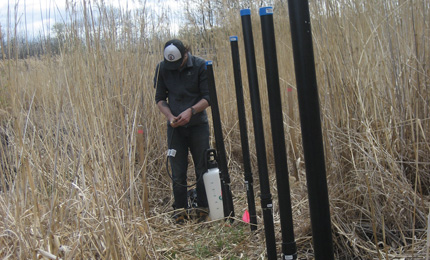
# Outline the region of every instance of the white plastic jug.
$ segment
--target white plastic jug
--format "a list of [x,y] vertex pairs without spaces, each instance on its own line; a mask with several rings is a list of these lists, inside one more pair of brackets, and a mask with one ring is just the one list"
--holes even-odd
[[204,183],[209,207],[209,217],[213,220],[224,218],[224,214],[223,207],[221,187],[220,177],[220,173],[218,168],[208,168],[208,172],[204,173],[203,178]]

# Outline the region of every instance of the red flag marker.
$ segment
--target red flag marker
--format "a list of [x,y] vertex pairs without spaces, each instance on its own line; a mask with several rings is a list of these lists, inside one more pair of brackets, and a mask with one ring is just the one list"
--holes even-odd
[[249,213],[246,209],[243,215],[242,220],[246,223],[250,223],[250,218]]

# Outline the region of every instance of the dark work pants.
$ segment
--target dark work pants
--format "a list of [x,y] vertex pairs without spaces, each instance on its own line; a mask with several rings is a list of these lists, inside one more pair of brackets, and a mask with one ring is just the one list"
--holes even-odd
[[208,124],[201,124],[192,126],[172,128],[169,124],[167,130],[169,149],[177,150],[175,156],[169,156],[172,171],[173,183],[174,204],[173,205],[174,209],[187,208],[188,204],[187,197],[187,186],[188,151],[190,151],[193,159],[195,168],[196,180],[200,179],[196,186],[198,207],[208,207],[208,203],[203,180],[202,176],[207,170],[205,167],[205,152],[209,147],[209,128]]

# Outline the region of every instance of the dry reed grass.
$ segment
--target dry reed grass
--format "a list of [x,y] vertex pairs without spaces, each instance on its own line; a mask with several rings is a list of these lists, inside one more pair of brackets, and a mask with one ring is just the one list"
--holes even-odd
[[[155,64],[161,59],[160,49],[164,40],[170,36],[159,32],[150,39],[138,34],[166,24],[148,21],[144,13],[123,13],[118,21],[104,6],[92,9],[86,6],[84,25],[80,28],[77,16],[73,17],[61,55],[24,59],[4,59],[0,62],[1,174],[0,213],[0,256],[5,259],[53,259],[57,256],[70,259],[264,259],[265,251],[259,194],[258,178],[254,177],[259,228],[254,234],[239,218],[247,206],[242,170],[240,140],[236,110],[228,35],[242,35],[238,10],[228,10],[219,27],[204,31],[206,38],[191,34],[195,28],[184,29],[182,37],[195,49],[196,54],[216,61],[214,66],[237,219],[231,226],[221,221],[202,224],[189,223],[178,228],[170,220],[172,199],[169,179],[165,173],[165,122],[154,105],[152,80]],[[429,102],[429,4],[425,1],[329,1],[311,2],[315,56],[321,106],[335,255],[337,259],[428,259],[429,241],[430,144],[428,134],[430,130]],[[286,132],[290,171],[299,178],[290,180],[296,238],[300,259],[313,259],[312,242],[295,87],[295,82],[286,3],[280,1],[275,3],[275,22]],[[268,115],[267,94],[258,19],[253,5],[253,21],[263,112]],[[281,241],[270,130],[269,126],[265,131],[271,182],[275,206],[274,216],[278,249]],[[146,142],[144,163],[136,164],[136,131],[139,124],[144,125]],[[146,172],[150,192],[148,216],[143,214],[141,171]],[[251,158],[255,176],[257,172],[252,120],[248,120]],[[251,117],[247,85],[244,79],[247,117]],[[211,39],[211,52],[200,52],[198,46],[209,46],[203,39]],[[246,79],[244,53],[241,47],[242,78]],[[263,123],[269,125],[268,116]]]

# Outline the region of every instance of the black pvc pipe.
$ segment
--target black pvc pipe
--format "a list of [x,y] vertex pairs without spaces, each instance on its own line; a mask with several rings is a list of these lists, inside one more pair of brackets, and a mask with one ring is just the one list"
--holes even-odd
[[265,66],[269,105],[273,145],[276,173],[278,194],[280,218],[282,237],[282,259],[297,259],[297,249],[295,241],[290,192],[288,167],[287,162],[287,157],[283,121],[282,105],[278,69],[275,36],[273,18],[273,7],[264,7],[260,9],[260,17],[263,43]]
[[315,259],[334,259],[328,192],[326,174],[319,104],[318,91],[316,77],[309,9],[309,5],[307,0],[289,0],[288,2],[296,78],[303,147],[306,170],[307,184],[314,247],[315,255]]
[[277,259],[275,233],[274,234],[273,211],[272,196],[270,192],[270,187],[267,164],[265,143],[259,91],[257,71],[251,21],[250,14],[251,14],[250,9],[242,9],[240,12],[241,16],[245,47],[247,68],[253,119],[254,131],[258,165],[261,195],[261,205],[263,212],[263,216],[265,231],[266,243],[268,259]]
[[244,169],[244,176],[247,195],[248,209],[250,217],[250,224],[251,231],[257,230],[257,221],[255,204],[253,183],[253,179],[251,167],[248,138],[246,117],[243,93],[242,79],[241,74],[240,63],[240,59],[238,45],[238,36],[231,36],[230,38],[232,58],[233,68],[235,83],[236,94],[238,114],[240,134]]
[[219,163],[222,194],[223,207],[224,211],[224,216],[229,218],[232,223],[235,215],[234,211],[231,188],[230,183],[230,177],[228,171],[225,148],[224,143],[221,120],[218,103],[212,63],[212,61],[207,61],[206,64],[208,83],[209,92],[211,107],[213,123],[214,132]]

